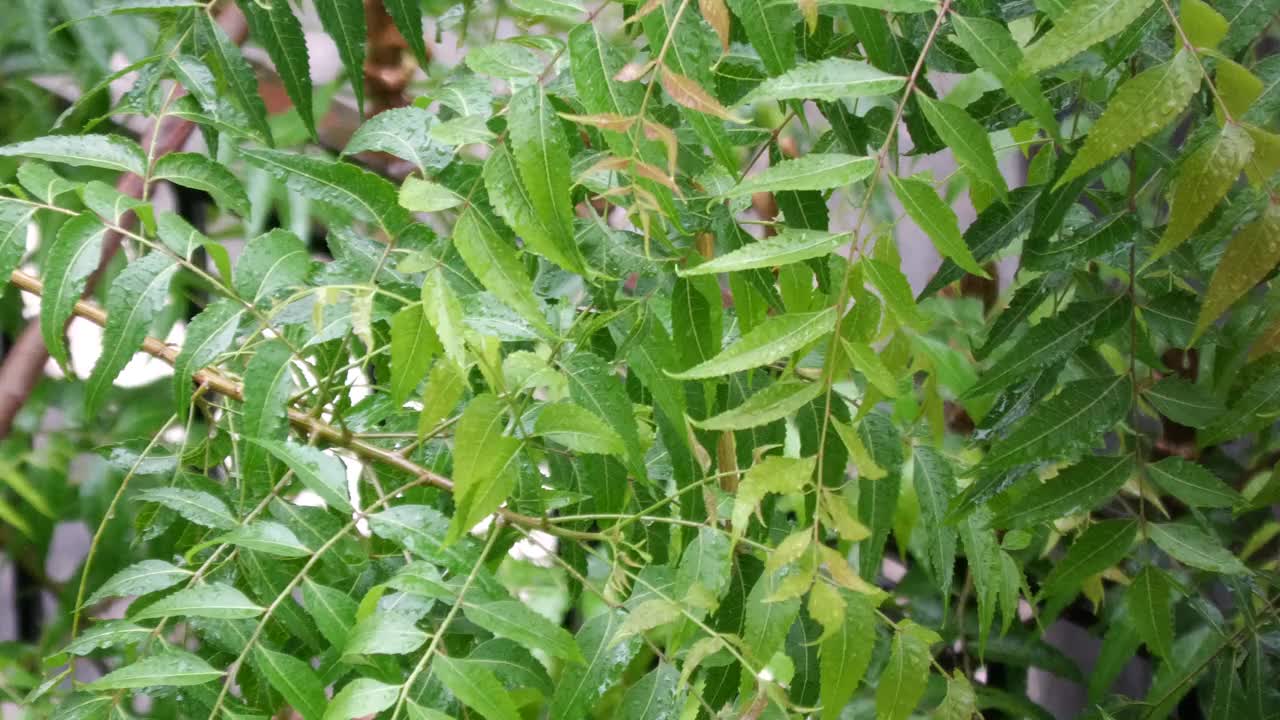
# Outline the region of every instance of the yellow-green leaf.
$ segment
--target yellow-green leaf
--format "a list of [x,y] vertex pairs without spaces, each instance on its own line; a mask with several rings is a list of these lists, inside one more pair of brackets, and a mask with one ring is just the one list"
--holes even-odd
[[1154,253],[1154,258],[1164,255],[1185,241],[1209,215],[1239,177],[1253,150],[1253,140],[1240,125],[1227,124],[1216,137],[1192,153],[1181,167],[1172,192],[1170,218],[1163,235]]
[[1149,68],[1121,85],[1111,98],[1104,112],[1091,129],[1082,147],[1055,186],[1059,187],[1130,148],[1164,128],[1185,108],[1200,85],[1202,71],[1195,54],[1183,49],[1169,62]]
[[1053,27],[1041,38],[1026,50],[1023,67],[1026,72],[1035,74],[1063,63],[1092,46],[1120,32],[1144,12],[1153,0],[1075,0],[1060,17],[1055,18]]
[[1196,326],[1195,337],[1199,336],[1223,313],[1237,300],[1267,276],[1280,258],[1280,203],[1271,203],[1261,217],[1245,227],[1232,238],[1212,277]]

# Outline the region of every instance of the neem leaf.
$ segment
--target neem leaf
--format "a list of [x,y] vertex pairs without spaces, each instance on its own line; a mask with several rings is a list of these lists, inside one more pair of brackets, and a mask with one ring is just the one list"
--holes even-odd
[[754,175],[748,177],[723,195],[729,198],[739,197],[759,192],[824,190],[846,186],[870,176],[875,166],[874,158],[834,153],[809,154],[795,159],[785,160]]
[[1129,149],[1162,129],[1175,119],[1188,104],[1201,83],[1202,71],[1194,52],[1183,49],[1169,62],[1152,67],[1126,81],[1117,89],[1086,138],[1084,144],[1056,185],[1060,187],[1095,167]]
[[1195,507],[1235,507],[1244,501],[1241,495],[1231,488],[1202,466],[1179,457],[1173,456],[1156,463],[1146,466],[1146,474],[1157,486],[1188,505]]
[[976,261],[961,234],[955,212],[938,195],[931,183],[914,177],[906,178],[891,175],[890,180],[896,194],[907,213],[924,231],[941,255],[953,261],[969,273],[983,277],[988,275]]
[[1170,217],[1165,230],[1153,254],[1154,259],[1172,250],[1185,241],[1210,214],[1236,181],[1251,156],[1254,145],[1249,133],[1238,125],[1228,124],[1211,140],[1192,153],[1181,166],[1172,192]]
[[771,317],[747,333],[716,356],[685,371],[666,373],[676,379],[697,379],[712,378],[769,364],[785,357],[824,337],[833,330],[836,318],[835,309],[828,309],[811,313],[792,313]]
[[1271,203],[1262,216],[1242,229],[1232,237],[1223,256],[1214,272],[1196,324],[1195,338],[1201,336],[1209,326],[1236,301],[1270,273],[1280,259],[1280,204]]
[[1022,68],[1028,73],[1035,74],[1065,62],[1095,44],[1120,32],[1143,13],[1153,0],[1075,0],[1061,17],[1056,17],[1053,26],[1043,37],[1027,48]]
[[162,653],[144,658],[113,671],[86,686],[93,690],[117,690],[164,686],[182,687],[203,684],[224,676],[224,671],[216,669],[198,656],[177,649],[168,649]]
[[778,76],[767,79],[738,101],[738,106],[765,100],[815,100],[838,101],[849,98],[870,97],[893,93],[901,89],[905,81],[902,77],[885,73],[866,63],[839,57],[833,57],[802,64]]
[[692,420],[695,426],[708,430],[743,430],[764,425],[792,414],[819,396],[824,388],[823,383],[813,382],[784,381],[775,383],[756,393],[737,406],[705,420]]
[[811,230],[785,228],[779,234],[759,240],[703,263],[678,270],[678,274],[684,277],[780,266],[828,255],[842,243],[850,240],[850,235]]
[[454,543],[481,520],[496,510],[506,500],[514,486],[517,472],[516,461],[521,441],[504,434],[505,410],[502,403],[496,396],[485,394],[473,399],[464,412],[457,426],[454,475],[454,495],[457,509],[449,528],[446,543]]
[[97,217],[90,213],[83,213],[62,224],[49,250],[45,264],[44,276],[45,286],[40,307],[40,329],[50,356],[66,368],[68,357],[64,336],[65,326],[72,316],[75,304],[81,297],[90,276],[99,265],[106,228]]
[[114,171],[133,173],[140,176],[146,174],[147,159],[145,154],[135,141],[113,135],[88,135],[59,135],[42,137],[0,147],[0,157],[26,157],[77,166],[96,167]]

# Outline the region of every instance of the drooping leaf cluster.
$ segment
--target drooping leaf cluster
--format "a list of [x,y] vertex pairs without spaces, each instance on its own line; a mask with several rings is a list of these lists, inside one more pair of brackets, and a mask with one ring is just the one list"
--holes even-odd
[[[1086,715],[1271,718],[1276,708],[1280,373],[1280,56],[1275,54],[1275,0],[1036,0],[651,0],[583,6],[575,0],[514,0],[499,7],[380,2],[409,62],[427,69],[398,108],[375,104],[368,2],[200,1],[24,2],[22,21],[32,32],[5,51],[18,71],[44,61],[88,79],[82,96],[50,128],[15,128],[1,152],[0,274],[6,281],[4,332],[20,329],[22,295],[39,301],[31,319],[64,379],[45,383],[0,449],[5,552],[47,554],[56,519],[84,520],[93,542],[31,654],[5,661],[3,686],[41,718],[630,718],[1050,717],[1028,690],[1038,672],[1087,687]],[[1053,623],[1071,624],[1101,648],[1086,668],[1049,640]],[[102,325],[102,354],[87,363],[65,339],[72,318]],[[162,123],[192,123],[202,151],[155,152]],[[140,351],[173,371],[138,390],[117,385]],[[346,75],[322,84],[311,72],[318,35],[330,40]],[[325,119],[345,102],[366,120],[336,145]],[[431,57],[443,31],[469,48],[456,66]],[[262,89],[268,64],[289,107],[269,113]],[[163,201],[167,185],[199,199],[199,212]],[[38,416],[48,408],[63,419],[51,442]],[[917,170],[935,156],[955,164],[948,176]],[[224,28],[242,13],[249,32],[245,46]],[[496,39],[513,19],[526,34]],[[1143,682],[1115,685],[1133,667]]]

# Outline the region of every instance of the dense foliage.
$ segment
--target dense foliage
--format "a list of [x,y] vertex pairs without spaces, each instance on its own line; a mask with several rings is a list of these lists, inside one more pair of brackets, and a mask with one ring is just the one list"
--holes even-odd
[[[41,633],[3,649],[0,687],[33,718],[634,718],[1047,717],[1027,691],[1035,668],[1087,686],[1087,713],[1104,717],[1275,718],[1277,700],[1280,369],[1280,58],[1268,33],[1280,6],[1269,0],[797,0],[661,0],[582,7],[577,0],[513,0],[500,6],[385,0],[385,11],[421,75],[401,107],[373,98],[371,32],[362,0],[198,2],[194,0],[26,1],[7,11],[5,144],[0,149],[0,251],[6,367],[42,344],[67,379],[40,381],[0,441],[4,551],[56,599]],[[78,518],[92,530],[89,556],[65,584],[43,573],[56,523]],[[909,285],[894,232],[910,226],[927,235],[943,261],[921,292]],[[303,9],[331,39],[347,76],[313,84]],[[103,326],[103,354],[77,376],[63,334],[72,316]],[[1095,662],[1082,668],[1044,635],[1060,619],[1100,640]],[[82,94],[59,117],[31,76],[54,69],[78,80]],[[114,382],[139,350],[171,364],[173,376],[132,389]],[[345,100],[369,117],[334,154],[324,117]],[[291,105],[270,114],[251,58],[272,66]],[[959,169],[945,178],[911,172],[916,156],[949,153]],[[466,60],[453,68],[429,55],[442,32],[462,40]],[[23,298],[39,297],[31,338],[21,340]],[[1113,685],[1132,666],[1150,669],[1138,687]],[[185,188],[176,210],[155,200],[168,185]],[[164,139],[194,128],[198,153]],[[244,12],[249,40],[225,31]],[[965,229],[951,205],[978,211]],[[1026,158],[1025,180],[1006,169]]]

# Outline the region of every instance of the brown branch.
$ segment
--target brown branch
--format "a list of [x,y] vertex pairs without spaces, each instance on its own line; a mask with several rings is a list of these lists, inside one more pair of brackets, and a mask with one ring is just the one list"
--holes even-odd
[[[41,335],[39,319],[33,319],[23,330],[14,344],[5,354],[0,369],[0,439],[7,437],[11,431],[14,419],[24,405],[42,376],[49,354]],[[152,122],[142,134],[143,147],[149,157],[158,157],[177,151],[185,144],[196,126],[187,120],[162,117]],[[123,237],[119,232],[110,231],[104,236],[102,254],[98,267],[88,278],[83,297],[91,295],[105,269],[120,247]],[[235,43],[241,44],[247,36],[247,27],[244,16],[232,5],[218,17],[219,24]],[[133,173],[124,173],[117,182],[116,189],[122,193],[140,199],[145,189],[145,179]],[[120,221],[126,229],[136,222],[136,217],[131,213]]]
[[[385,465],[407,473],[445,491],[452,492],[454,485],[452,480],[420,465],[394,451],[369,443],[296,408],[289,408],[287,412],[291,424],[307,437],[314,436],[330,445],[347,449],[365,459]],[[218,393],[237,400],[243,400],[243,388],[239,382],[214,368],[204,368],[193,375],[194,382]],[[596,534],[572,531],[552,525],[544,518],[525,515],[501,508],[498,512],[506,522],[529,528],[544,530],[553,534],[591,540],[600,538]],[[142,351],[173,366],[180,351],[153,337],[146,337],[141,346]],[[73,314],[105,328],[108,317],[104,310],[82,299],[75,304]],[[38,296],[43,295],[44,285],[40,280],[21,271],[13,271],[9,280],[20,289]]]

